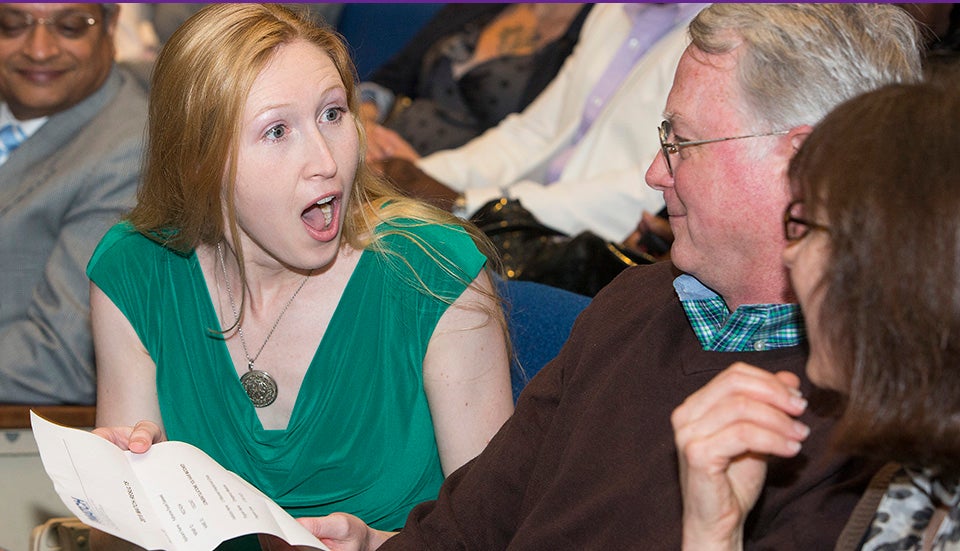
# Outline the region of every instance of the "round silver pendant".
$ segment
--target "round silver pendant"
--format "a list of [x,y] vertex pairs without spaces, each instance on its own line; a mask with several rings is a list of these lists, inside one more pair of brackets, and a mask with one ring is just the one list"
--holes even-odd
[[240,381],[243,386],[246,393],[255,407],[260,408],[269,406],[276,400],[278,391],[277,385],[273,379],[268,373],[258,370],[252,369],[240,377]]

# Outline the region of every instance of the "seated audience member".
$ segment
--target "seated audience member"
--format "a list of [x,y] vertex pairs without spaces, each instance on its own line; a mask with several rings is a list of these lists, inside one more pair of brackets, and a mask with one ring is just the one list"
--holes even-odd
[[[628,269],[598,294],[579,317],[563,350],[523,389],[515,413],[478,457],[447,478],[437,500],[417,506],[398,535],[369,529],[350,514],[300,520],[333,549],[537,549],[680,549],[682,506],[670,412],[734,361],[750,362],[769,372],[792,371],[806,393],[810,385],[803,372],[807,357],[800,314],[780,258],[783,247],[782,214],[790,199],[787,164],[815,123],[843,100],[891,82],[919,80],[921,63],[914,21],[896,6],[854,4],[716,4],[701,12],[689,26],[693,41],[681,58],[665,110],[668,121],[661,126],[662,151],[648,169],[647,182],[664,194],[675,237],[671,261]],[[810,395],[810,404],[801,419],[811,430],[800,454],[771,463],[761,499],[744,526],[743,543],[747,549],[825,549],[834,542],[874,468],[831,449],[829,439],[835,421],[829,395]]]
[[[805,316],[810,351],[805,373],[814,384],[842,392],[847,398],[832,440],[847,452],[891,463],[877,474],[840,537],[836,549],[960,549],[960,270],[960,157],[955,153],[960,145],[960,93],[955,84],[892,85],[841,104],[811,133],[789,167],[793,200],[784,214],[784,232],[788,245],[782,256]],[[684,549],[739,549],[744,539],[744,524],[759,497],[768,464],[804,453],[809,427],[802,421],[805,403],[796,374],[768,371],[740,363],[729,368],[684,402],[673,415],[683,488]],[[904,128],[923,129],[916,133],[904,133]]]
[[40,404],[93,404],[95,397],[95,371],[89,317],[89,282],[83,271],[100,237],[133,205],[139,173],[147,107],[145,93],[130,73],[114,65],[114,35],[118,12],[117,4],[0,4],[0,211],[0,402]]
[[373,73],[368,81],[360,84],[362,118],[367,133],[367,161],[378,161],[390,156],[404,156],[412,159],[440,150],[458,147],[500,122],[506,115],[523,110],[544,88],[556,74],[576,43],[584,20],[592,4],[520,3],[516,4],[452,4],[445,6],[395,55]]
[[657,150],[656,139],[641,129],[656,125],[677,61],[687,43],[685,25],[703,5],[637,4],[597,5],[585,22],[577,48],[554,80],[528,108],[460,148],[437,152],[413,164],[402,158],[390,158],[382,163],[384,171],[408,193],[430,201],[476,223],[498,247],[507,278],[535,281],[592,297],[627,266],[653,261],[646,251],[636,253],[621,244],[633,228],[638,214],[645,210],[655,212],[664,205],[660,193],[636,185]]
[[164,439],[190,442],[253,484],[295,516],[315,516],[346,509],[381,528],[397,529],[415,504],[435,497],[443,477],[479,453],[513,409],[504,316],[472,229],[448,213],[390,192],[363,162],[352,65],[345,45],[334,33],[276,4],[215,4],[199,10],[171,37],[159,54],[151,85],[149,134],[143,182],[134,211],[105,235],[88,266],[98,373],[97,433],[138,454]]
[[577,46],[558,74],[530,106],[459,148],[434,153],[417,161],[414,167],[400,158],[385,161],[384,171],[406,191],[468,218],[489,201],[505,196],[517,200],[541,222],[570,236],[589,229],[606,240],[621,241],[633,230],[641,210],[656,212],[664,205],[660,194],[641,185],[645,169],[660,147],[648,129],[656,126],[679,58],[687,42],[685,26],[703,4],[598,4],[592,9],[583,26]]
[[[955,39],[956,17],[957,11],[953,4],[898,4],[919,22],[922,30],[929,29],[927,33],[921,33],[932,37],[927,39],[928,47],[923,50],[923,62],[925,78],[957,78],[955,71],[960,70],[960,66],[955,45],[951,46],[950,41]],[[631,251],[640,255],[649,254],[656,260],[669,259],[669,249],[673,241],[673,235],[668,222],[662,218],[646,211],[642,215],[633,233],[622,244]]]

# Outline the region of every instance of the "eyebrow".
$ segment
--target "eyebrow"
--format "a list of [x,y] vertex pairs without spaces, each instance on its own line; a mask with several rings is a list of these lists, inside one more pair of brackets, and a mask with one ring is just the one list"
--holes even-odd
[[292,103],[279,103],[277,104],[272,104],[265,106],[252,114],[252,120],[256,120],[268,112],[289,107]]
[[671,123],[675,130],[678,123],[682,126],[687,123],[687,119],[683,115],[678,113],[665,111],[663,114],[663,118]]
[[[275,103],[269,104],[258,110],[253,115],[252,120],[255,120],[267,112],[292,106],[294,104],[290,102],[285,102],[283,103]],[[326,96],[333,93],[342,92],[345,101],[350,101],[346,91],[346,86],[342,84],[336,84],[320,90],[320,96]]]

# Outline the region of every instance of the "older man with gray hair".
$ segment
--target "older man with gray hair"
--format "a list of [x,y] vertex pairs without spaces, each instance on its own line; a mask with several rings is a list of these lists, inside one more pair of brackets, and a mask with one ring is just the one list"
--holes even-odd
[[830,549],[874,468],[832,451],[828,439],[835,420],[830,396],[814,392],[804,370],[807,355],[801,317],[780,255],[785,243],[781,216],[789,200],[788,163],[813,126],[840,101],[891,82],[919,80],[921,72],[917,31],[908,13],[892,5],[820,4],[715,4],[699,14],[690,25],[693,40],[681,57],[659,130],[662,151],[647,171],[648,184],[663,192],[675,238],[671,261],[627,270],[600,292],[578,320],[564,349],[527,385],[512,416],[480,456],[447,478],[436,501],[417,506],[398,535],[372,531],[348,514],[300,520],[334,549],[601,549],[681,549],[682,504],[671,418],[671,411],[729,365],[743,360],[770,372],[794,372],[810,403],[801,419],[811,430],[799,455],[771,461],[758,504],[746,520],[742,543],[746,549]]
[[0,144],[0,402],[38,404],[93,404],[95,397],[95,370],[89,320],[89,282],[85,274],[85,266],[102,234],[134,204],[146,118],[146,94],[132,75],[114,65],[114,36],[118,11],[117,4],[7,4],[0,5]]

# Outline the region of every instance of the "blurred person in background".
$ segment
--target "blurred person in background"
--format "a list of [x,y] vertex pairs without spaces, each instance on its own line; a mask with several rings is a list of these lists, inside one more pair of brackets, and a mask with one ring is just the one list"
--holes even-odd
[[0,4],[0,233],[0,402],[39,404],[93,404],[95,399],[95,371],[89,312],[89,282],[83,270],[103,233],[133,206],[140,170],[143,137],[147,116],[146,93],[130,73],[114,64],[114,39],[118,13],[117,4],[4,4]]

